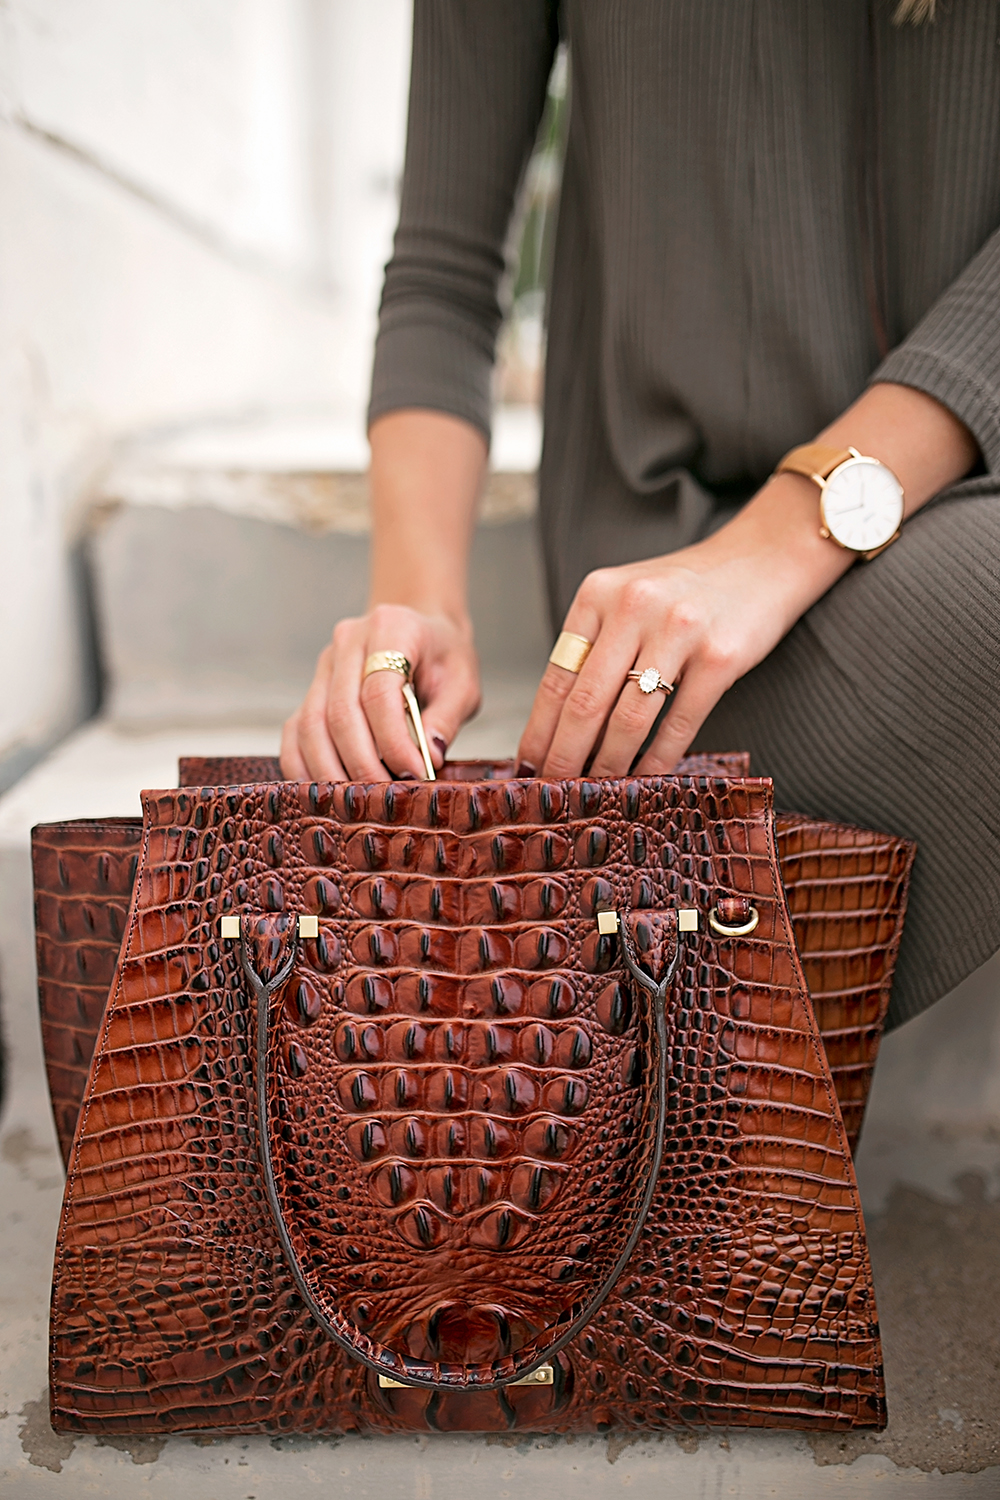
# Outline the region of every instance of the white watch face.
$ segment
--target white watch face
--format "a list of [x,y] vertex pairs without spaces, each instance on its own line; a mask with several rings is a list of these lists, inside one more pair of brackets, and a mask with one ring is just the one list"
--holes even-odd
[[873,459],[862,457],[848,460],[837,468],[829,478],[822,493],[822,517],[827,530],[844,547],[861,553],[879,548],[890,540],[898,529],[903,516],[903,491],[894,474],[884,465]]

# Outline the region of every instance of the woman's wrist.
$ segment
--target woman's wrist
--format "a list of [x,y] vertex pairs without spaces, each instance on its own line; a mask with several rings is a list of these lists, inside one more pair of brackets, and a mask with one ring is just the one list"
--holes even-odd
[[386,604],[404,605],[426,615],[443,617],[471,635],[467,597],[468,560],[476,503],[485,476],[487,448],[483,435],[468,423],[445,413],[418,409],[390,412],[373,423],[370,431],[373,528],[370,607]]
[[727,525],[696,546],[672,558],[693,565],[696,572],[711,571],[722,579],[731,576],[734,588],[758,585],[765,591],[788,628],[850,568],[857,558],[820,534],[819,491],[812,481],[796,474],[773,475]]
[[474,634],[471,618],[466,609],[417,595],[404,597],[377,597],[373,595],[368,599],[367,612],[371,613],[383,606],[397,606],[411,610],[429,621],[438,622],[454,630],[458,637],[472,645]]
[[[407,549],[398,538],[392,544],[386,543],[382,549],[374,548],[372,576],[367,606],[369,610],[387,604],[405,606],[427,616],[445,618],[462,631],[471,631],[466,582],[467,566],[464,553],[446,548],[445,539],[441,537],[441,551],[447,554],[444,567],[440,556],[433,557],[423,567],[424,558],[412,556],[417,547]],[[421,538],[421,544],[426,545],[428,538]]]
[[[730,567],[759,575],[791,624],[814,603],[857,561],[857,555],[820,534],[820,488],[805,476],[787,472],[771,476],[749,503],[724,527],[689,552],[698,567]],[[832,447],[852,447],[885,463],[897,475],[904,490],[906,517],[913,514],[943,489],[963,477],[975,462],[979,452],[969,430],[948,410],[931,397],[910,388],[886,383],[870,387],[856,403],[819,434],[816,440]]]
[[387,506],[377,514],[373,536],[369,609],[385,604],[402,605],[425,615],[445,618],[461,629],[471,628],[468,601],[468,539],[462,532],[441,523],[441,518],[418,502],[411,507]]
[[817,436],[817,441],[839,448],[853,447],[885,464],[897,477],[904,490],[905,518],[911,515],[939,493],[965,476],[980,456],[976,440],[958,417],[934,398],[914,388],[887,382],[871,385],[856,402]]

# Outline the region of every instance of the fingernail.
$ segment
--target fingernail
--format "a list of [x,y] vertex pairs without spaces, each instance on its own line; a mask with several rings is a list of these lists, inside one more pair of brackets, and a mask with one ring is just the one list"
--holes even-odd
[[405,770],[398,772],[395,779],[399,781],[415,781],[418,779],[415,773],[409,770]]
[[535,765],[529,761],[522,760],[517,763],[515,770],[515,778],[531,778],[536,776],[537,772]]
[[443,758],[447,756],[448,744],[440,735],[433,735],[432,738],[434,744]]

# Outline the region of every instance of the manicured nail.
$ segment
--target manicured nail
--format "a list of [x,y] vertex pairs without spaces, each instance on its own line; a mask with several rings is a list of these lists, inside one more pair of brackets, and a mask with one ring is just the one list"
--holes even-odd
[[517,763],[515,770],[515,778],[531,778],[536,776],[537,772],[535,765],[529,761],[522,760]]
[[396,780],[401,781],[415,781],[418,779],[415,773],[409,770],[402,770],[396,774]]
[[439,735],[433,735],[432,738],[434,744],[443,758],[447,757],[448,746],[447,742]]

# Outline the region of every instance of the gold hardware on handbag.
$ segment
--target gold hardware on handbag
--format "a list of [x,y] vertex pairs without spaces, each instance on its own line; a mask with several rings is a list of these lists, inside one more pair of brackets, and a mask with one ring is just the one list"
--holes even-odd
[[[527,1374],[509,1382],[507,1388],[533,1386],[550,1386],[553,1382],[553,1367],[549,1364],[544,1364]],[[407,1382],[393,1379],[384,1375],[378,1375],[378,1386],[383,1389],[408,1389]]]
[[435,782],[436,776],[427,741],[417,697],[410,683],[406,681],[401,688],[406,708],[423,762],[426,780]]
[[719,935],[730,937],[738,937],[751,935],[757,928],[759,923],[759,910],[755,907],[750,907],[750,915],[743,923],[727,924],[721,920],[717,906],[710,910],[708,919],[710,928]]

